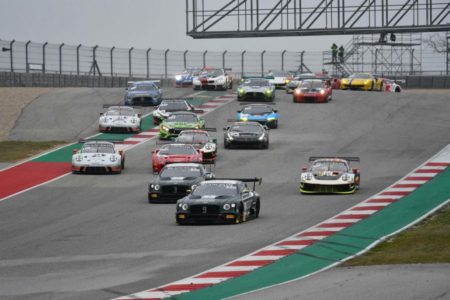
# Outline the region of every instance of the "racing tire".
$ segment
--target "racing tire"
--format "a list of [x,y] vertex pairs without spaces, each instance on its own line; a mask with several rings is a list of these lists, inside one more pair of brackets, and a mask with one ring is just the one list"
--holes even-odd
[[196,90],[200,90],[200,87],[196,86],[194,86],[193,89]]
[[269,129],[274,129],[278,128],[278,120],[276,120],[272,123],[268,123],[271,125],[267,127],[271,128]]
[[230,149],[231,148],[231,144],[227,142],[224,140],[224,148],[226,149]]
[[255,219],[259,217],[260,209],[260,200],[258,197],[256,204],[256,206],[254,214]]
[[374,90],[375,84],[373,80],[371,86],[369,90],[372,91]]
[[229,89],[232,89],[233,87],[233,83],[231,80],[229,84]]
[[397,88],[396,86],[395,91],[397,93],[401,92],[401,90],[398,86]]
[[125,157],[121,162],[121,170],[124,170],[125,168]]
[[235,219],[235,224],[239,224],[244,222],[244,213],[245,215],[243,204],[241,203],[239,204],[238,213]]
[[267,139],[267,142],[261,144],[261,148],[264,149],[268,149],[269,147],[269,142]]

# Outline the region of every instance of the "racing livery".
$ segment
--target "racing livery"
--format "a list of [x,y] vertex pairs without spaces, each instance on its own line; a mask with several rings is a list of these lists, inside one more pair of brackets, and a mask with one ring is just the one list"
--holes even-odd
[[213,69],[211,70],[207,70],[203,72],[198,76],[193,78],[193,82],[192,84],[194,90],[203,89],[219,89],[226,90],[232,88],[232,77],[226,72],[230,69]]
[[103,107],[108,107],[107,111],[100,114],[99,123],[99,132],[141,132],[141,115],[135,112],[135,111],[132,107],[124,106],[110,106],[106,105]]
[[361,160],[357,157],[310,157],[308,161],[312,162],[309,168],[304,167],[300,176],[300,180],[299,191],[304,194],[318,193],[352,194],[360,187],[360,174],[358,169],[354,168],[350,168],[349,161],[359,162]]
[[383,90],[387,92],[401,92],[402,90],[401,86],[394,80],[384,78],[382,79],[383,83]]
[[356,73],[351,75],[347,78],[342,78],[340,84],[341,89],[345,90],[350,89],[354,90],[358,89],[361,90],[370,91],[374,90],[381,91],[382,89],[383,83],[381,79],[375,77],[371,74],[367,73]]
[[[177,223],[181,225],[189,223],[229,223],[238,224],[246,221],[251,218],[258,218],[260,211],[260,196],[255,190],[255,182],[261,183],[261,178],[253,178],[251,179],[227,179],[203,181],[193,189],[189,195],[177,201],[175,218]],[[253,191],[248,187],[246,182],[254,182]]]
[[155,106],[159,105],[161,101],[162,93],[159,87],[152,81],[137,81],[129,83],[131,84],[127,89],[124,98],[124,104],[130,106]]
[[203,163],[211,164],[215,163],[217,152],[217,139],[210,137],[208,131],[216,131],[216,128],[206,128],[199,130],[182,130],[175,140],[176,143],[190,144],[194,146],[202,155]]
[[268,79],[270,83],[274,85],[277,88],[284,88],[293,78],[291,74],[289,72],[285,71],[269,71],[264,78]]
[[233,122],[233,123],[224,128],[224,146],[227,150],[232,147],[258,147],[264,149],[268,149],[269,145],[269,128],[256,122]]
[[164,120],[172,113],[178,111],[194,111],[194,107],[187,102],[186,100],[182,99],[163,99],[160,104],[152,113],[153,121],[154,125],[158,125]]
[[195,149],[192,145],[188,144],[170,143],[172,144],[164,144],[160,146],[156,146],[155,150],[152,151],[152,167],[154,174],[158,174],[165,165],[173,163],[202,163],[203,161],[201,153]]
[[159,139],[163,140],[164,139],[168,139],[173,138],[178,136],[181,131],[188,129],[201,129],[205,128],[205,121],[203,118],[199,117],[193,112],[173,112],[160,124],[159,131]]
[[293,94],[293,103],[325,103],[329,102],[332,98],[332,90],[331,86],[324,81],[319,79],[307,79],[303,80],[298,88],[296,88]]
[[270,128],[273,129],[278,127],[278,120],[279,118],[278,111],[271,106],[266,104],[248,104],[243,106],[241,110],[237,111],[236,119],[241,122],[253,121],[261,124],[266,125]]
[[193,79],[195,76],[199,76],[203,69],[199,68],[187,68],[182,72],[178,74],[175,75],[175,85],[178,86],[183,86],[192,85]]
[[178,163],[174,164],[171,164],[164,166],[158,176],[148,184],[148,199],[149,203],[173,203],[189,194],[191,191],[192,187],[194,187],[204,180],[214,179],[215,177],[213,173],[208,172],[202,164],[194,163]]
[[125,153],[121,150],[116,150],[114,143],[112,142],[100,140],[87,140],[85,141],[79,141],[83,143],[81,150],[75,149],[73,150],[72,163],[72,173],[120,173],[125,167]]
[[258,100],[269,101],[273,101],[275,97],[275,86],[271,84],[267,79],[261,78],[248,78],[250,79],[245,79],[237,89],[237,93],[238,101]]

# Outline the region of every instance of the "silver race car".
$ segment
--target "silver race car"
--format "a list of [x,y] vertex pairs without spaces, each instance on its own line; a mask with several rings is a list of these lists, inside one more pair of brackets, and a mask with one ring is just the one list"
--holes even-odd
[[97,174],[102,173],[120,173],[125,167],[125,155],[123,150],[117,150],[114,143],[108,141],[98,140],[88,140],[84,141],[80,141],[84,144],[80,150],[74,148],[72,159],[72,173],[93,173]]
[[158,125],[170,115],[171,113],[179,111],[195,111],[194,107],[185,100],[183,99],[163,99],[160,105],[154,110],[152,114],[153,118],[153,124]]
[[259,100],[272,102],[275,97],[275,86],[270,83],[269,80],[262,78],[250,78],[244,80],[241,85],[237,88],[238,101]]
[[106,112],[100,114],[99,123],[99,132],[141,132],[141,115],[134,110],[134,108],[127,106],[112,106],[106,105],[103,107],[107,108]]

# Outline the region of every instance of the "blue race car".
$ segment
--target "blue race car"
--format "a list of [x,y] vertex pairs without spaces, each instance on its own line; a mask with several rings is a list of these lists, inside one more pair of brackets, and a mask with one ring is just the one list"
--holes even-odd
[[241,110],[237,111],[236,120],[242,122],[251,121],[260,123],[269,127],[273,129],[278,127],[278,122],[279,116],[277,111],[272,106],[265,104],[245,104]]
[[133,106],[156,106],[160,104],[162,100],[162,92],[158,86],[156,85],[154,81],[137,81],[135,82],[130,82],[125,94],[124,99],[124,105]]
[[200,68],[187,68],[187,69],[182,72],[182,73],[175,75],[175,82],[176,86],[183,86],[192,85],[193,79],[195,76],[199,76],[199,75],[202,71],[202,69]]

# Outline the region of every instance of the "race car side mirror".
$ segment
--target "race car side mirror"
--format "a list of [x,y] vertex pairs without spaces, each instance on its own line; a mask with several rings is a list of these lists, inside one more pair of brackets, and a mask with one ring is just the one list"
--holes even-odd
[[205,180],[211,180],[215,179],[215,175],[212,173],[206,173],[205,176]]
[[78,149],[73,149],[73,154],[77,154],[78,153]]
[[302,172],[306,172],[307,171],[307,167],[302,167]]

